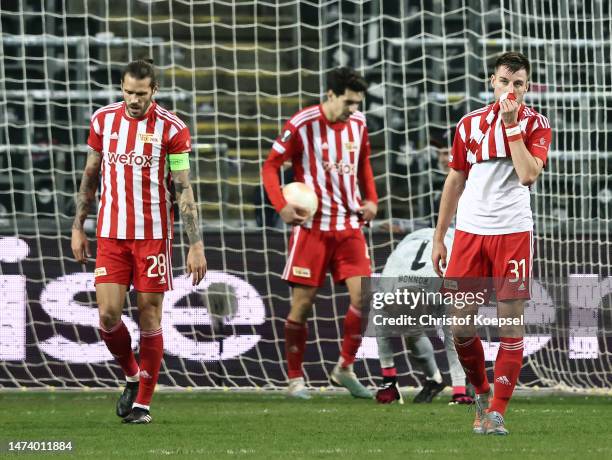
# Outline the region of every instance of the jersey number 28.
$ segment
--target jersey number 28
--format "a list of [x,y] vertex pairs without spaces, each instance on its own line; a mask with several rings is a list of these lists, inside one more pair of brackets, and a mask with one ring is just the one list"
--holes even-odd
[[166,267],[166,258],[165,254],[161,253],[156,256],[155,255],[147,256],[147,261],[150,261],[151,263],[147,271],[147,277],[154,278],[161,277],[165,276],[167,268]]

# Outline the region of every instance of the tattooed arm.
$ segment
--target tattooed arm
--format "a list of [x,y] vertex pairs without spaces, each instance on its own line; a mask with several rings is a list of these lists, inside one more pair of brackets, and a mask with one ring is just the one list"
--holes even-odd
[[193,275],[192,281],[193,285],[197,285],[203,278],[206,272],[207,264],[204,254],[204,246],[198,222],[198,212],[189,178],[189,169],[172,171],[172,175],[176,193],[176,199],[180,213],[180,217],[189,241],[190,246],[187,259],[187,272]]
[[176,200],[178,204],[181,219],[185,228],[185,231],[188,237],[190,245],[203,241],[198,226],[198,214],[193,192],[189,178],[189,170],[182,170],[180,171],[173,171],[172,173],[176,194]]
[[99,181],[100,168],[101,162],[101,154],[89,148],[87,160],[76,201],[76,213],[74,221],[72,225],[72,233],[71,246],[75,259],[81,263],[86,263],[87,259],[90,254],[87,238],[83,228],[83,224],[87,216],[92,204],[95,200],[95,196]]

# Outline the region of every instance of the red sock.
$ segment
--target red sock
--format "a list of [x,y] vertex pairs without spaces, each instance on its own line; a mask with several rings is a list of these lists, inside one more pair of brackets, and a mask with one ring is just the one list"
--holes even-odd
[[353,306],[351,305],[349,308],[344,321],[344,333],[342,345],[341,356],[342,360],[341,365],[343,367],[347,367],[353,363],[357,352],[362,342],[361,327],[361,311]]
[[452,389],[452,394],[461,394],[465,395],[466,393],[466,387],[464,386],[453,386]]
[[157,382],[163,354],[163,337],[161,327],[157,330],[153,331],[141,331],[140,350],[140,376],[138,394],[134,403],[145,406],[149,406]]
[[120,321],[109,330],[104,329],[100,324],[100,335],[106,344],[107,348],[119,363],[126,377],[132,377],[137,375],[139,370],[138,364],[135,358],[131,345],[131,338],[128,330],[123,321]]
[[497,356],[494,371],[494,396],[489,410],[498,412],[504,414],[510,399],[512,395],[522,367],[523,349],[523,338],[508,338],[502,337],[499,350]]
[[300,323],[287,319],[285,325],[285,351],[288,369],[288,376],[290,379],[302,377],[303,375],[302,366],[308,331],[307,323]]
[[475,336],[464,342],[459,342],[455,339],[455,346],[459,359],[469,381],[474,387],[477,394],[487,393],[490,389],[486,374],[484,352],[480,338]]
[[382,368],[381,370],[383,378],[384,377],[391,377],[396,378],[397,376],[397,371],[395,367],[391,367],[387,368]]

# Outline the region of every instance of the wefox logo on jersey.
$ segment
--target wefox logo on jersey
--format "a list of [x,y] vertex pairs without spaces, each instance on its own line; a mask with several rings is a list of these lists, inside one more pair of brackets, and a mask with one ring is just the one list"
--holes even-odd
[[348,174],[355,175],[355,165],[347,163],[341,162],[334,163],[330,162],[324,162],[323,164],[325,172],[335,172],[340,175],[344,174]]
[[130,166],[149,167],[153,166],[153,156],[138,155],[133,150],[132,152],[120,154],[109,152],[108,155],[108,160],[110,164],[121,164]]

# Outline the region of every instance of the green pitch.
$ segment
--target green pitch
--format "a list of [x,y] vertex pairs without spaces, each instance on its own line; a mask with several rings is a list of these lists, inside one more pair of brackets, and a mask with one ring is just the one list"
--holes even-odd
[[[518,397],[511,404],[507,417],[508,437],[485,437],[471,434],[472,412],[464,406],[447,406],[447,396],[439,397],[433,404],[380,406],[371,401],[357,400],[342,394],[318,394],[310,401],[292,401],[277,393],[163,393],[156,395],[152,413],[154,420],[149,426],[123,426],[113,412],[117,394],[101,393],[26,393],[0,393],[0,457],[6,455],[7,441],[72,441],[73,458],[234,458],[248,459],[357,458],[383,459],[400,458],[436,459],[443,458],[493,459],[560,458],[612,458],[612,444],[609,437],[612,424],[612,398],[575,396],[557,397]],[[21,454],[16,458],[40,458],[41,454]]]

